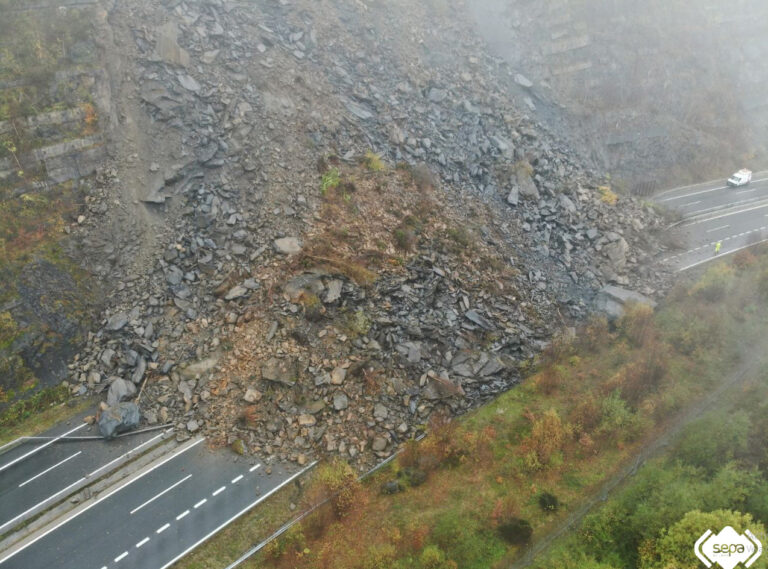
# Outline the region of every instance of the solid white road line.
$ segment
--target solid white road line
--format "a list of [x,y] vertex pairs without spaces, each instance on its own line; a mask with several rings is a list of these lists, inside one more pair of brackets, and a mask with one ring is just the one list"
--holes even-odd
[[[84,477],[77,480],[71,484],[53,494],[29,508],[25,511],[0,525],[0,530],[38,508],[39,507],[53,499],[85,480]],[[0,563],[2,563],[3,559],[0,559]]]
[[159,534],[161,533],[170,527],[170,523],[166,523],[166,524],[156,530],[156,533]]
[[163,436],[163,434],[161,434],[141,444],[124,454],[87,475],[75,481],[64,488],[51,495],[10,520],[7,521],[0,525],[0,530],[46,503],[91,477],[96,473],[124,457],[129,455],[141,447],[146,445]]
[[182,519],[190,513],[190,510],[186,510],[180,514],[177,517],[176,515],[176,520],[178,521]]
[[764,242],[768,241],[768,239],[763,239],[754,243],[731,250],[726,252],[722,252],[715,257],[710,258],[699,261],[683,267],[677,270],[681,272],[705,263],[717,258],[728,255]]
[[733,193],[733,195],[739,195],[741,194],[753,192],[757,190],[757,188],[750,188],[752,189],[741,190]]
[[259,468],[260,468],[261,464],[257,464],[255,465],[249,469],[249,472],[252,472]]
[[247,512],[282,488],[287,485],[317,464],[317,462],[313,462],[287,479],[233,516],[186,549],[160,568],[161,569],[167,569],[184,556],[234,521]]
[[709,233],[717,231],[724,229],[726,229],[730,227],[730,225],[725,225],[719,227],[707,230],[706,229],[706,233]]
[[199,508],[207,502],[207,498],[203,498],[203,499],[196,503],[194,506],[195,509]]
[[729,216],[742,214],[751,211],[768,207],[768,204],[764,204],[733,212],[723,214],[718,216],[712,217],[702,220],[691,222],[687,224],[682,225],[681,227],[690,227],[694,225],[711,221]]
[[666,202],[681,199],[715,191],[726,189],[728,187],[718,187],[716,188],[708,189],[696,192],[685,194],[680,196],[676,196],[659,200],[661,202]]
[[160,497],[173,489],[187,480],[192,477],[191,473],[184,478],[178,481],[169,487],[159,493],[139,506],[133,510],[129,512],[131,516],[133,514]]
[[113,560],[115,561],[113,562],[117,563],[129,555],[129,553],[127,550]]
[[[661,202],[671,201],[681,199],[715,191],[728,189],[728,186],[719,186],[721,187],[707,189],[686,194],[679,196],[675,196],[659,200]],[[678,188],[671,190],[666,191],[657,195],[664,195],[671,192],[681,190],[692,186],[683,186],[685,187]],[[750,183],[754,184],[768,180],[768,176],[767,178],[753,179]],[[705,181],[703,184],[704,185],[708,184]]]
[[24,482],[18,485],[19,489],[20,488],[40,477],[44,475],[57,467],[63,464],[82,453],[82,451],[78,451],[78,452],[72,455],[56,464],[41,472]]
[[164,432],[142,443],[120,456],[116,458],[95,470],[86,476],[86,478],[92,477],[97,473],[102,470],[108,467],[118,461],[130,455],[141,448],[150,444],[160,438],[164,436],[167,431]]
[[242,475],[240,475],[236,477],[232,480],[231,481],[232,484],[235,484],[244,478],[244,475],[240,474]]
[[46,443],[40,446],[35,448],[23,455],[19,457],[0,467],[0,472],[4,471],[11,466],[28,457],[40,451],[54,443],[60,439],[74,432],[87,426],[88,425],[84,423],[68,431]]
[[150,541],[150,539],[149,537],[145,537],[144,539],[137,543],[135,547],[138,548],[142,547],[144,545],[148,542]]
[[212,496],[216,496],[222,492],[226,489],[226,486],[223,486],[219,488],[212,493]]
[[133,478],[103,495],[77,512],[73,515],[65,518],[47,530],[14,551],[1,558],[0,563],[1,564],[19,553],[68,522],[82,514],[131,484],[139,480],[151,472],[196,446],[205,440],[203,437],[191,441],[179,448],[172,454],[150,468]]

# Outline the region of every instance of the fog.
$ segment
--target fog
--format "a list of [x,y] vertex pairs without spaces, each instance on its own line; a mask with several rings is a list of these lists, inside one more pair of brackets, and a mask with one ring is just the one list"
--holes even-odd
[[648,192],[665,186],[721,176],[725,172],[744,166],[759,169],[767,163],[765,143],[768,135],[768,103],[764,94],[768,79],[768,4],[760,0],[726,1],[629,1],[552,0],[538,1],[469,0],[477,28],[494,52],[535,83],[531,91],[537,117],[568,138],[601,170],[625,181],[635,191]]

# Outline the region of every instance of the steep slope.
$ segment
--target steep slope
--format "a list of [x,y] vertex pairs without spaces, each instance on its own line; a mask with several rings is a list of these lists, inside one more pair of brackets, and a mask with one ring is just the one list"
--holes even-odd
[[[458,412],[509,386],[555,331],[586,316],[595,291],[610,281],[655,294],[664,288],[665,272],[654,267],[655,231],[662,223],[649,206],[615,193],[581,168],[570,151],[507,102],[509,69],[484,53],[460,5],[444,2],[378,4],[355,0],[233,3],[214,0],[158,3],[136,0],[109,5],[103,48],[112,78],[114,102],[113,165],[102,174],[94,206],[101,204],[115,230],[114,262],[97,273],[116,286],[100,329],[92,335],[70,374],[76,389],[126,388],[119,376],[141,389],[140,402],[150,423],[173,421],[191,433],[201,429],[244,452],[250,450],[302,461],[321,447],[365,463],[414,432],[439,407]],[[135,232],[125,231],[121,219],[139,207],[151,208]]]

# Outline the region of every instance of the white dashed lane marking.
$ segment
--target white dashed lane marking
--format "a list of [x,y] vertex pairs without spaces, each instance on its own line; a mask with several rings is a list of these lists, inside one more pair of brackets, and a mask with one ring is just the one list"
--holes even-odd
[[[137,511],[182,483],[191,477],[191,474],[172,485],[132,511],[131,513]],[[171,527],[171,522],[164,524],[155,531],[156,534],[161,534]],[[191,513],[191,509],[187,509],[175,517],[176,521],[180,521]],[[146,537],[134,545],[137,549],[150,542],[150,537]],[[197,509],[204,505],[209,499],[203,498],[194,504],[193,508]],[[245,474],[240,474],[231,480],[231,484],[236,484],[245,478]],[[127,550],[113,560],[116,564],[130,554]],[[217,496],[226,490],[227,486],[225,485],[213,491],[212,496]],[[249,468],[248,472],[252,473],[261,467],[261,464],[256,464]],[[279,488],[294,478],[303,471],[300,471],[287,481],[277,487]],[[102,569],[108,569],[105,565]]]
[[[712,248],[716,246],[718,242],[723,242],[750,234],[768,229],[768,225],[766,225],[755,229],[717,240],[691,249],[685,252],[665,258],[661,262],[668,262],[683,256],[684,255],[697,252],[707,248]],[[727,251],[721,253],[721,255],[728,253]]]
[[169,492],[193,476],[190,474],[178,481],[156,495],[137,507],[130,511],[130,515],[131,515],[140,510],[165,494]]

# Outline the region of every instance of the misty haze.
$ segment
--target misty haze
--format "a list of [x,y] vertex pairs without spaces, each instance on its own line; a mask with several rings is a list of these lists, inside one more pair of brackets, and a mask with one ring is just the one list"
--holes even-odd
[[672,569],[768,567],[768,376],[764,371],[768,317],[768,4],[760,1],[488,0],[0,0],[0,569],[291,569]]

